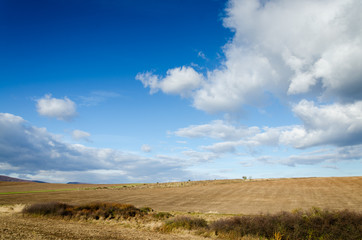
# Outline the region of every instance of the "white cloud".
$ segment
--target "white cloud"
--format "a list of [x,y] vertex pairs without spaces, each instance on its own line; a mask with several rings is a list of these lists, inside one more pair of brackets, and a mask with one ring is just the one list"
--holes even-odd
[[144,144],[141,146],[141,150],[144,152],[148,153],[152,151],[152,149],[148,144]]
[[12,165],[5,163],[1,163],[0,161],[0,171],[12,170],[16,171],[14,170],[18,170],[18,168],[16,167],[10,166]]
[[283,132],[290,131],[297,126],[290,126],[269,128],[269,127],[260,128],[256,126],[249,127],[239,126],[235,126],[222,120],[215,120],[208,124],[196,125],[192,125],[188,127],[179,129],[173,133],[179,137],[196,138],[210,138],[224,141],[207,146],[203,146],[200,148],[216,153],[236,152],[238,146],[245,146],[249,148],[257,147],[262,145],[275,146],[279,145],[280,137]]
[[182,96],[189,96],[193,90],[197,89],[202,83],[204,79],[202,75],[198,73],[191,67],[182,66],[184,67],[174,68],[167,71],[166,77],[162,78],[149,72],[137,74],[136,79],[141,81],[145,87],[149,87],[151,94],[155,93],[159,90],[161,90],[165,93],[170,94],[179,94]]
[[58,137],[50,133],[44,128],[40,128],[32,126],[21,117],[6,113],[0,113],[0,169],[3,174],[26,174],[28,179],[35,179],[47,181],[52,180],[49,176],[52,175],[54,181],[61,182],[65,182],[69,181],[115,183],[116,182],[137,182],[177,180],[184,180],[190,176],[190,172],[185,170],[186,167],[192,165],[192,162],[185,163],[183,158],[174,159],[167,156],[162,157],[150,158],[145,157],[132,153],[106,148],[97,148],[89,147],[79,144],[71,144],[64,142]]
[[51,98],[51,94],[47,94],[42,98],[37,100],[37,111],[40,115],[49,117],[53,117],[59,120],[63,120],[68,121],[75,117],[77,114],[76,109],[76,105],[73,101],[66,97],[63,99]]
[[236,151],[236,147],[243,145],[244,145],[244,141],[228,141],[226,142],[219,142],[214,144],[210,146],[202,146],[203,149],[206,150],[216,153],[229,153],[234,152]]
[[301,100],[293,109],[294,113],[303,121],[303,126],[296,127],[289,131],[283,133],[280,139],[281,143],[290,144],[300,148],[321,145],[332,145],[341,146],[361,144],[362,142],[362,101],[358,101],[350,104],[336,104],[317,106],[312,101]]
[[208,59],[205,54],[201,51],[198,52],[198,57],[199,57],[205,60],[209,60]]
[[[342,98],[350,98],[349,93],[354,93],[354,98],[362,98],[356,94],[361,90],[361,79],[362,71],[358,64],[362,59],[362,33],[356,25],[362,22],[360,14],[362,7],[361,2],[356,0],[344,1],[327,1],[323,0],[317,1],[292,1],[282,0],[265,2],[264,6],[258,0],[232,0],[227,10],[228,16],[224,22],[227,27],[234,29],[235,35],[232,43],[226,49],[227,64],[241,61],[228,57],[229,52],[234,52],[238,49],[252,49],[252,56],[262,56],[269,60],[272,70],[274,70],[281,82],[275,82],[269,77],[259,80],[265,84],[262,90],[274,90],[268,87],[270,81],[285,90],[285,84],[289,85],[287,92],[289,94],[307,93],[320,80],[326,93],[331,93]],[[238,79],[240,84],[246,83],[247,79]],[[259,67],[255,66],[251,71]],[[229,66],[227,70],[233,70]]]
[[300,164],[307,165],[311,165],[323,162],[328,163],[335,163],[343,161],[360,160],[362,157],[362,144],[357,145],[333,148],[322,149],[315,151],[309,152],[305,152],[298,154],[291,155],[285,158],[269,160],[271,162],[275,162],[280,163],[291,166],[300,165]]
[[75,129],[77,130],[73,130],[71,134],[73,139],[77,140],[81,140],[90,141],[90,138],[91,134],[87,132],[79,130]]
[[103,91],[92,91],[89,96],[80,96],[81,104],[79,105],[90,106],[95,106],[107,100],[107,99],[120,97],[120,94],[116,93],[117,92]]
[[176,135],[182,137],[195,138],[206,137],[210,138],[228,140],[236,140],[259,132],[259,128],[255,127],[248,128],[242,127],[237,127],[225,122],[221,120],[216,120],[208,124],[196,125],[192,125],[188,127],[179,129],[173,133]]
[[[299,149],[324,145],[343,146],[361,144],[362,134],[362,107],[361,103],[362,95],[362,32],[360,27],[362,22],[362,2],[357,0],[310,0],[300,1],[278,0],[265,1],[253,0],[229,0],[223,25],[234,32],[234,38],[223,47],[225,58],[218,68],[208,71],[203,77],[192,69],[193,76],[199,76],[200,81],[191,88],[192,94],[185,95],[193,99],[193,107],[211,113],[224,112],[228,113],[240,111],[243,105],[259,106],[270,94],[287,102],[300,101],[296,104],[292,104],[292,110],[303,124],[275,127],[246,127],[234,126],[223,121],[214,121],[208,124],[194,125],[174,131],[175,135],[193,138],[210,138],[223,140],[210,146],[202,146],[202,149],[214,152],[236,152],[239,146],[255,147],[262,146],[291,146]],[[171,91],[163,87],[161,83],[166,82],[173,86],[177,86],[174,76],[184,68],[175,68],[168,71],[166,78],[162,79],[155,75],[137,75],[146,87],[150,87],[151,93],[160,90],[166,93],[180,94],[185,97],[184,91]],[[303,98],[313,99],[308,101]]]
[[202,149],[217,153],[237,152],[237,147],[245,147],[250,150],[257,147],[266,146],[276,147],[281,146],[291,147],[299,149],[326,145],[335,146],[349,146],[362,144],[362,101],[358,101],[350,104],[341,104],[337,103],[328,105],[316,106],[312,101],[302,100],[292,108],[294,112],[302,121],[304,125],[294,125],[275,127],[268,127],[260,128],[255,126],[247,128],[235,126],[228,124],[220,120],[211,122],[210,124],[194,125],[174,131],[176,135],[191,138],[210,138],[224,140],[207,146],[202,146]]
[[259,104],[261,99],[263,98],[264,89],[267,90],[272,83],[277,80],[277,74],[272,68],[268,58],[263,56],[251,53],[250,50],[238,48],[238,49],[232,45],[228,45],[225,54],[227,59],[224,64],[220,69],[216,69],[208,73],[207,80],[199,90],[195,92],[193,105],[198,109],[211,113],[220,112],[231,112],[238,111],[243,104],[254,103]]
[[209,162],[220,157],[220,155],[215,153],[205,152],[200,152],[192,150],[188,150],[188,151],[181,152],[185,155],[189,157],[189,159],[188,160],[192,162]]
[[[194,108],[211,113],[240,113],[245,105],[260,107],[268,99],[276,99],[291,106],[291,110],[301,123],[276,127],[246,127],[234,125],[218,120],[207,124],[195,125],[179,129],[173,133],[180,137],[217,139],[221,141],[201,148],[215,154],[231,152],[237,154],[241,148],[250,149],[264,147],[304,149],[309,148],[331,147],[332,150],[324,154],[307,153],[303,155],[297,155],[284,159],[284,163],[296,164],[300,163],[313,164],[332,158],[332,154],[343,159],[343,152],[346,148],[357,149],[362,143],[362,33],[361,29],[362,17],[362,2],[358,0],[310,0],[300,1],[278,0],[229,0],[223,25],[234,32],[234,38],[223,47],[225,57],[219,67],[207,71],[203,76],[192,69],[194,75],[200,78],[199,83],[183,90],[178,86],[174,92],[162,87],[162,82],[168,82],[173,86],[177,86],[175,82],[149,73],[137,75],[137,79],[142,81],[145,87],[149,87],[152,94],[159,90],[168,93],[178,94],[192,99]],[[171,71],[182,68],[175,68],[167,71],[167,76],[172,76]],[[352,159],[351,149],[345,158]]]
[[[151,93],[160,89],[166,93],[178,94],[185,96],[185,91],[194,90],[193,94],[187,96],[193,98],[193,105],[198,109],[209,112],[228,112],[239,111],[244,104],[259,105],[269,93],[287,98],[294,94],[303,97],[303,94],[310,94],[314,97],[327,97],[351,102],[362,99],[362,70],[361,66],[362,58],[362,33],[360,29],[362,4],[359,0],[311,0],[299,1],[277,0],[266,1],[250,0],[230,0],[226,10],[227,16],[224,20],[224,26],[230,28],[235,34],[232,40],[224,46],[225,59],[218,68],[208,71],[204,78],[193,70],[184,68],[175,68],[168,71],[166,78],[160,80],[158,76],[150,74],[140,74],[136,77],[143,82],[145,87],[150,87]],[[179,76],[182,72],[190,72],[193,77],[187,79],[200,79],[185,82],[182,88]]]
[[295,167],[298,165],[314,165],[324,163],[322,166],[323,167],[338,169],[338,163],[344,163],[353,161],[361,163],[362,155],[362,144],[358,144],[360,145],[337,147],[328,147],[316,148],[310,151],[296,151],[296,153],[290,154],[283,153],[287,156],[283,156],[277,155],[278,156],[266,155],[256,156],[248,160],[251,161],[257,161],[268,164],[281,164],[286,165],[291,167]]
[[7,128],[8,127],[12,127],[12,125],[20,124],[26,121],[22,118],[23,117],[12,115],[14,114],[4,113],[0,113],[0,124],[4,126],[5,126],[4,129],[5,131]]

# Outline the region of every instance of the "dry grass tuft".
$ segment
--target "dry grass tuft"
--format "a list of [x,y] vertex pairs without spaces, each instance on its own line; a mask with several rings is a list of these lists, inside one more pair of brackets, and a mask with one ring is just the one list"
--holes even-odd
[[215,234],[230,239],[239,239],[244,236],[249,235],[264,237],[268,239],[276,239],[280,240],[285,239],[293,240],[304,239],[312,239],[335,240],[341,239],[358,240],[362,239],[362,214],[346,210],[342,211],[335,211],[321,210],[317,208],[312,209],[304,212],[300,211],[293,213],[283,212],[271,215],[243,216],[217,220],[210,225],[210,230],[215,232]]
[[27,214],[48,216],[52,216],[67,217],[81,219],[93,219],[97,220],[102,219],[126,219],[133,218],[139,216],[147,215],[148,211],[152,211],[149,209],[145,209],[141,210],[129,204],[109,203],[94,203],[75,206],[63,203],[55,202],[51,202],[47,203],[39,203],[28,206],[24,208],[23,213]]
[[208,227],[207,221],[201,218],[192,217],[184,216],[178,216],[168,220],[167,220],[159,230],[163,232],[170,232],[174,230],[175,229],[197,230],[203,229],[207,229]]
[[167,219],[171,217],[173,217],[173,215],[171,213],[167,212],[156,212],[158,213],[154,213],[153,216],[155,219],[162,220]]
[[323,210],[314,207],[307,211],[299,210],[295,210],[291,212],[282,212],[275,214],[240,216],[236,216],[229,218],[218,219],[209,223],[203,218],[190,216],[178,216],[171,218],[172,214],[165,212],[154,212],[153,209],[147,207],[139,209],[130,204],[108,203],[94,203],[75,206],[63,203],[55,202],[34,204],[24,208],[23,213],[33,215],[65,217],[71,219],[114,219],[118,220],[123,219],[136,219],[136,223],[149,224],[152,222],[162,224],[155,228],[150,225],[152,229],[156,229],[161,232],[166,233],[186,230],[191,231],[195,234],[206,237],[214,236],[227,239],[255,239],[294,240],[304,239],[313,240],[342,240],[346,239],[353,240],[362,240],[362,213],[345,210],[341,211],[333,210]]

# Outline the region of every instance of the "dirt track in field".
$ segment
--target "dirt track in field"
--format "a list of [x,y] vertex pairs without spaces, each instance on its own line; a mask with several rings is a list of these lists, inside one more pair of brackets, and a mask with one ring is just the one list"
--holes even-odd
[[273,213],[281,211],[290,211],[297,208],[307,209],[313,207],[325,208],[338,210],[345,209],[362,212],[362,177],[346,177],[344,178],[312,178],[290,179],[280,179],[256,181],[229,180],[193,182],[165,184],[129,185],[125,186],[119,185],[77,185],[55,184],[21,183],[0,183],[0,192],[9,192],[28,191],[48,189],[62,189],[79,188],[79,191],[67,191],[0,195],[0,204],[15,204],[20,203],[24,204],[37,202],[58,201],[76,204],[99,201],[127,203],[132,204],[138,207],[147,206],[159,211],[201,212],[205,213],[209,212],[225,214],[246,214]]

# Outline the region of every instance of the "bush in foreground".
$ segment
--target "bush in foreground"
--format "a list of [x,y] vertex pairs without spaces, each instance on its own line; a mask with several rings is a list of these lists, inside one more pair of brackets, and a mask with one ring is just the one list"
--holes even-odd
[[53,202],[49,202],[47,203],[38,203],[30,205],[25,207],[22,212],[24,213],[36,215],[61,216],[71,215],[72,208],[73,207],[64,203]]
[[156,212],[158,213],[154,213],[153,216],[155,219],[162,220],[167,219],[171,217],[172,217],[174,216],[170,213],[166,212]]
[[345,239],[354,240],[362,240],[362,214],[360,214],[346,210],[342,211],[330,211],[313,208],[312,210],[304,212],[300,211],[293,213],[284,212],[272,215],[244,216],[218,220],[210,224],[210,229],[217,235],[231,239],[237,239],[247,235],[252,235],[262,237],[269,239],[287,239],[291,240],[306,239],[331,240]]
[[261,239],[292,240],[308,239],[309,240],[362,240],[362,214],[346,210],[340,211],[331,211],[314,208],[308,211],[283,212],[276,214],[234,217],[225,219],[220,219],[209,224],[205,219],[201,218],[185,216],[178,216],[170,219],[171,214],[165,212],[153,213],[152,208],[145,208],[139,209],[130,204],[108,203],[95,203],[76,206],[63,203],[54,202],[48,203],[33,204],[24,208],[23,213],[36,215],[49,216],[56,216],[80,219],[128,219],[148,215],[157,220],[165,219],[165,223],[158,229],[163,232],[170,232],[176,229],[197,230],[198,234],[210,235],[214,234],[221,238],[232,239],[252,239],[256,237]]
[[160,229],[161,231],[168,232],[173,231],[171,230],[176,229],[180,228],[190,230],[203,229],[208,227],[207,221],[201,218],[192,217],[184,216],[178,216],[166,221],[162,227]]
[[146,211],[142,211],[134,206],[129,204],[109,203],[94,203],[75,206],[63,203],[55,202],[48,203],[40,203],[31,205],[24,208],[23,213],[36,215],[51,216],[57,216],[64,217],[66,216],[78,218],[93,219],[117,219],[121,218],[125,219],[146,215],[147,213]]

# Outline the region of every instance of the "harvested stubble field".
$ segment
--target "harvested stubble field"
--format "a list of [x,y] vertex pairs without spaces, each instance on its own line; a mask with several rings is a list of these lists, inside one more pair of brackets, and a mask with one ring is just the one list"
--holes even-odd
[[162,223],[156,221],[149,226],[138,222],[119,223],[115,222],[79,221],[28,217],[16,212],[15,204],[27,204],[43,202],[62,202],[76,205],[94,202],[112,202],[132,204],[138,207],[150,207],[158,211],[166,211],[178,215],[184,215],[201,216],[207,220],[211,220],[237,214],[252,215],[262,213],[276,213],[282,211],[291,211],[297,209],[309,209],[315,206],[322,209],[339,210],[346,209],[357,212],[362,213],[362,177],[344,177],[342,178],[310,178],[254,180],[250,181],[238,180],[225,180],[171,183],[149,184],[124,184],[98,185],[84,184],[80,185],[58,184],[0,182],[0,205],[6,213],[0,213],[0,233],[1,239],[142,239],[202,239],[203,237],[184,232],[163,234],[153,230],[155,226]]

